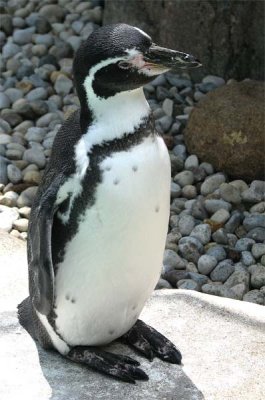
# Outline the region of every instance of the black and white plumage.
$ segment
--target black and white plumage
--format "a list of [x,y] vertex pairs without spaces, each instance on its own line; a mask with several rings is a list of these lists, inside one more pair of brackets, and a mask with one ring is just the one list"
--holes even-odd
[[55,139],[50,160],[44,175],[31,211],[28,239],[29,284],[30,296],[19,305],[19,316],[21,324],[46,348],[54,348],[68,358],[127,381],[147,378],[146,374],[136,366],[137,362],[122,356],[112,355],[101,350],[99,346],[121,338],[150,358],[154,354],[169,362],[179,363],[181,359],[179,351],[165,338],[153,329],[137,319],[147,299],[154,288],[160,273],[169,217],[170,173],[169,157],[163,140],[155,131],[148,104],[144,96],[142,86],[173,66],[197,66],[198,62],[192,56],[153,45],[149,36],[137,28],[122,24],[116,24],[97,29],[80,47],[74,61],[74,77],[81,108],[64,123]]

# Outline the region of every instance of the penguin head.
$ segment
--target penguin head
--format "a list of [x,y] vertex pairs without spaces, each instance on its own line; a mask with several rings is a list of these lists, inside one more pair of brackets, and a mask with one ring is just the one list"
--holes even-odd
[[138,28],[125,24],[116,24],[112,25],[107,25],[94,31],[80,47],[77,52],[74,61],[73,69],[77,92],[83,91],[84,86],[88,98],[91,93],[99,98],[108,98],[121,92],[133,90],[140,87],[153,80],[155,76],[167,71],[171,69],[188,67],[189,68],[200,66],[200,62],[192,56],[188,54],[160,47],[154,44],[150,36]]

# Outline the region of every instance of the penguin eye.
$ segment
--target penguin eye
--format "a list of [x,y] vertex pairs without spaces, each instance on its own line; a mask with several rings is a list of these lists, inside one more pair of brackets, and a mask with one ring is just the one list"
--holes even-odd
[[118,64],[121,69],[129,69],[131,65],[130,64],[130,63],[124,61],[120,61]]

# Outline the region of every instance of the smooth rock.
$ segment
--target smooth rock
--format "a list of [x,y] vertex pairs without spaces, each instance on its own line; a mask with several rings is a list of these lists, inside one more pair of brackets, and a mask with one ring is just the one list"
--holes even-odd
[[241,260],[244,265],[249,266],[253,265],[255,264],[255,260],[252,254],[250,253],[252,252],[247,251],[243,251],[241,254]]
[[207,224],[198,224],[200,225],[196,225],[190,234],[191,237],[194,237],[198,239],[202,244],[206,244],[210,241],[211,237],[211,229],[209,225]]
[[210,176],[206,178],[201,187],[201,194],[205,196],[212,193],[217,189],[219,188],[221,184],[225,182],[226,179],[225,178],[224,174],[220,173],[216,173],[216,174]]
[[264,255],[265,255],[265,244],[263,243],[256,243],[252,245],[251,251],[252,253],[255,258],[258,259]]
[[217,264],[217,259],[211,255],[205,254],[200,257],[198,261],[198,269],[201,274],[206,275],[210,274],[210,273],[214,268]]
[[223,200],[219,199],[206,199],[204,203],[206,209],[210,214],[214,214],[216,212],[221,209],[225,209],[226,211],[230,211],[232,207],[231,204]]
[[228,238],[226,233],[224,229],[223,228],[219,228],[221,229],[217,229],[212,235],[212,238],[216,243],[225,245],[228,244]]
[[43,168],[45,166],[46,162],[45,156],[44,155],[42,151],[35,148],[36,149],[29,149],[24,152],[23,159],[24,160],[28,161],[29,163],[33,163],[37,165],[39,168]]
[[245,294],[243,298],[243,301],[249,302],[261,305],[264,305],[264,301],[265,297],[263,293],[258,290],[254,289],[256,290],[252,290]]
[[[179,197],[181,193],[181,187],[177,184],[175,182],[171,182],[171,196],[173,199]],[[45,148],[45,145],[44,146]]]
[[178,224],[179,230],[182,236],[188,236],[191,232],[195,225],[195,222],[193,217],[189,215],[184,215],[180,217]]
[[22,176],[21,173],[20,169],[15,166],[16,165],[10,164],[7,167],[7,174],[9,181],[15,184],[21,181]]
[[13,223],[13,227],[20,232],[26,232],[28,229],[28,219],[24,218],[22,218],[15,220]]
[[181,259],[177,253],[172,250],[165,250],[164,255],[163,261],[164,269],[165,272],[170,270],[173,269],[183,269],[185,268],[185,264],[183,260]]
[[4,196],[0,195],[0,204],[3,205],[10,207],[15,207],[17,202],[18,194],[12,191],[8,191],[3,195]]
[[258,289],[265,285],[265,267],[262,265],[256,265],[251,275],[251,284],[253,288]]
[[26,206],[31,207],[33,203],[34,199],[35,196],[38,189],[37,187],[30,187],[26,189],[20,194],[20,195],[17,201],[17,203],[18,207],[22,207]]
[[242,252],[242,251],[246,251],[250,250],[255,242],[253,239],[249,238],[242,238],[238,240],[235,246],[235,249]]
[[214,213],[211,217],[211,220],[219,224],[223,224],[229,219],[230,215],[228,211],[224,209],[220,209]]
[[250,215],[244,219],[243,224],[243,225],[247,231],[249,231],[254,228],[259,227],[265,228],[265,215],[259,214],[252,214]]
[[200,285],[199,287],[198,283],[191,279],[183,279],[178,281],[177,286],[179,289],[194,290],[199,291],[200,289]]
[[1,93],[0,91],[0,110],[2,109],[9,108],[11,104],[9,97],[4,93]]
[[225,282],[233,272],[234,272],[235,268],[231,260],[229,259],[225,259],[217,264],[217,265],[211,273],[210,276],[213,281]]
[[1,229],[4,231],[9,232],[11,231],[13,222],[18,218],[19,218],[19,214],[17,210],[15,208],[11,208],[7,206],[3,205],[0,205],[0,231]]
[[265,228],[259,227],[258,227],[250,230],[247,234],[247,238],[250,238],[258,242],[264,242],[265,240]]

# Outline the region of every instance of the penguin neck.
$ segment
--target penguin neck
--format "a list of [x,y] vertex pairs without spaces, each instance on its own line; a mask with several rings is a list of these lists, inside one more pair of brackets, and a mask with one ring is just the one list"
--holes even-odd
[[96,96],[91,87],[87,87],[85,82],[86,101],[85,105],[81,106],[81,122],[84,110],[86,114],[92,115],[91,123],[87,127],[85,133],[88,139],[98,144],[111,141],[129,134],[133,134],[138,128],[150,118],[150,108],[144,95],[142,87],[130,91],[126,91],[117,93],[113,96],[107,98],[103,98]]

